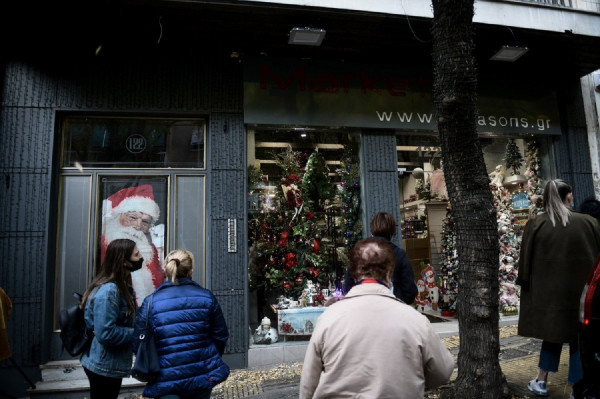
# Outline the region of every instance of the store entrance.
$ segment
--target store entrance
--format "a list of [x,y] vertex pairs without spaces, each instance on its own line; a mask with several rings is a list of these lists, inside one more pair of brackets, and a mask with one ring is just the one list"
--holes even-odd
[[57,321],[59,311],[75,303],[73,293],[83,293],[102,263],[104,252],[109,242],[119,237],[134,240],[144,259],[143,268],[131,275],[138,305],[163,282],[164,276],[162,262],[166,253],[173,248],[186,248],[194,253],[195,265],[193,279],[201,284],[205,285],[205,194],[205,176],[177,172],[144,174],[140,170],[137,175],[104,172],[91,170],[84,174],[63,173],[60,177],[60,202],[58,212],[58,228],[54,301],[52,352],[55,359],[69,356],[62,352]]

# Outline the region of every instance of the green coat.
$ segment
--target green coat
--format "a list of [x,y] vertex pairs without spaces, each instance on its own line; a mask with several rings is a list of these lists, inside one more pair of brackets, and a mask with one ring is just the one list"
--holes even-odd
[[595,260],[600,252],[600,223],[593,217],[572,211],[566,228],[557,220],[554,228],[546,213],[527,222],[523,236],[519,262],[519,274],[517,282],[521,287],[520,313],[518,327],[518,335],[536,338],[556,343],[577,342],[579,302],[581,293]]

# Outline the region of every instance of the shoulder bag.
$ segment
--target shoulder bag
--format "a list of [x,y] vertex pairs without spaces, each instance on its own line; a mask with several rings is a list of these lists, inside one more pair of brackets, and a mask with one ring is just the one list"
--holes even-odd
[[147,309],[147,315],[144,329],[140,332],[139,339],[139,344],[134,363],[131,373],[132,377],[142,382],[153,382],[158,376],[160,372],[160,367],[158,355],[156,348],[155,343],[152,325],[149,322],[153,293],[150,297]]

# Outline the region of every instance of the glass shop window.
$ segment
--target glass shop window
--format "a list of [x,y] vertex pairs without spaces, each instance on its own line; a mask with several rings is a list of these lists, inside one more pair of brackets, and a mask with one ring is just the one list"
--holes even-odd
[[205,151],[206,119],[116,117],[70,116],[63,119],[62,124],[64,143],[61,159],[61,167],[92,168],[205,168]]

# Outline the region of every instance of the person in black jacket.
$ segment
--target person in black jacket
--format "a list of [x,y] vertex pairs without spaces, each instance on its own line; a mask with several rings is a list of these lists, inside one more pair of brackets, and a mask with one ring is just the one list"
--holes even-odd
[[[415,278],[411,263],[405,251],[391,242],[391,238],[396,234],[396,222],[391,214],[384,212],[379,212],[373,218],[370,225],[371,233],[373,237],[387,242],[393,249],[395,256],[395,265],[392,280],[392,289],[395,296],[404,302],[409,305],[413,303],[418,292],[415,282]],[[353,287],[355,283],[350,274],[346,271],[344,282],[344,295]]]

